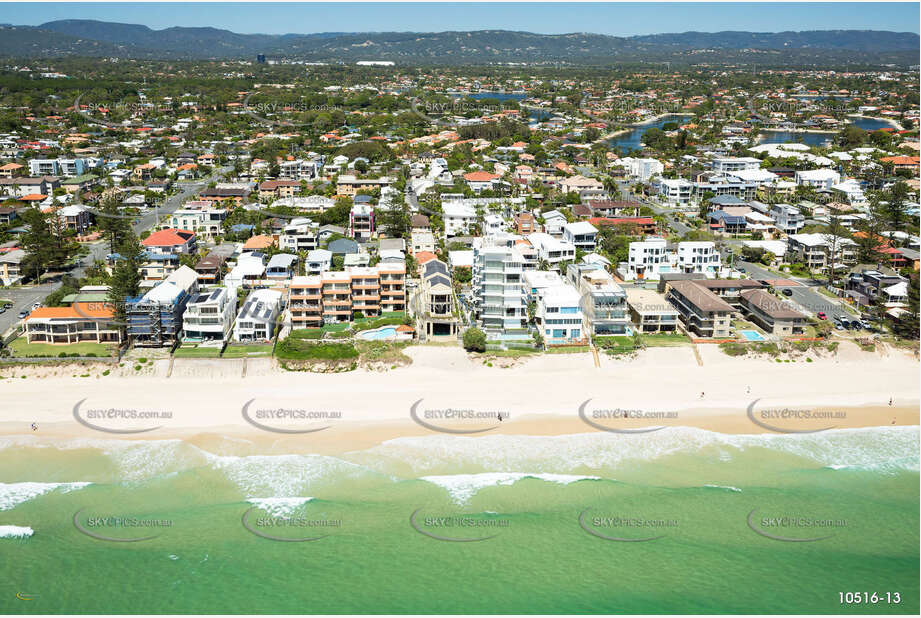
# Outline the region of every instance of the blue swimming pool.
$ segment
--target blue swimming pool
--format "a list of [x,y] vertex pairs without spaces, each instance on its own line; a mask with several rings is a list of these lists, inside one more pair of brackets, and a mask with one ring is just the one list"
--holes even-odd
[[758,332],[753,330],[743,330],[739,333],[748,341],[765,341],[765,337]]
[[393,327],[384,327],[379,329],[363,332],[358,334],[358,338],[366,340],[379,340],[393,338],[396,334],[396,329]]

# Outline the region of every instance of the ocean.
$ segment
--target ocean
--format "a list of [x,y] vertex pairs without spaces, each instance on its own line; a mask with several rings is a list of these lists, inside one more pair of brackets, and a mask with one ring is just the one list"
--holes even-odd
[[331,456],[306,453],[258,454],[254,445],[238,439],[210,439],[207,450],[180,440],[71,440],[55,442],[31,436],[0,438],[0,613],[734,613],[919,613],[919,427],[880,427],[794,435],[726,435],[688,427],[634,435],[595,433],[558,436],[433,436],[393,439],[368,449]]

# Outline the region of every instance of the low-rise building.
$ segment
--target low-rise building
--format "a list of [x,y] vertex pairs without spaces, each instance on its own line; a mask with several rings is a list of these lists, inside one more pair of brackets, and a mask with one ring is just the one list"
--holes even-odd
[[626,290],[631,319],[637,330],[642,333],[676,332],[678,323],[678,313],[674,306],[666,300],[664,296],[654,291],[635,287]]
[[244,302],[236,318],[233,330],[233,340],[239,342],[270,342],[274,336],[282,307],[282,294],[279,290],[265,289],[260,289],[252,291]]
[[183,314],[183,340],[188,341],[220,341],[225,342],[229,340],[236,311],[237,296],[234,292],[224,287],[218,287],[193,295],[190,299]]
[[743,315],[770,334],[781,336],[789,336],[803,333],[808,320],[805,315],[791,308],[789,301],[783,301],[763,290],[757,289],[741,291],[741,306]]
[[731,334],[731,318],[734,312],[733,307],[709,290],[693,281],[677,280],[670,282],[665,298],[677,309],[680,324],[688,334],[703,338],[728,338]]

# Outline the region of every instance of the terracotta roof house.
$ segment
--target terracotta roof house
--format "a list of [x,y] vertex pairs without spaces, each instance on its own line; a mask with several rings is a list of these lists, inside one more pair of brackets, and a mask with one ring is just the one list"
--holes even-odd
[[142,241],[142,245],[149,250],[161,253],[184,254],[193,253],[197,247],[197,243],[195,233],[189,230],[171,228],[156,231]]

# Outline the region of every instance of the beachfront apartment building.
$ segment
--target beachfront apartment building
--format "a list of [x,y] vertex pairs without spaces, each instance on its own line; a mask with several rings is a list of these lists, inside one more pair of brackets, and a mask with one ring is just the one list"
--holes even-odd
[[233,291],[225,287],[218,287],[209,290],[203,291],[191,297],[182,316],[183,324],[183,340],[199,342],[210,341],[219,341],[224,342],[229,341],[236,311],[237,297]]
[[274,336],[282,308],[282,292],[270,289],[258,289],[251,292],[238,313],[233,328],[233,340],[239,342],[269,342]]
[[141,296],[126,299],[127,333],[136,346],[152,346],[156,347],[171,344],[181,337],[182,329],[182,317],[189,299],[198,292],[198,274],[190,268],[183,265],[161,282]]
[[527,332],[527,310],[522,288],[523,278],[523,257],[516,248],[502,245],[483,238],[476,238],[473,244],[473,276],[472,281],[475,317],[486,331],[495,334],[523,334]]
[[689,335],[704,338],[728,338],[731,334],[731,321],[734,310],[732,306],[711,291],[693,281],[685,280],[677,280],[669,282],[665,298],[677,309],[679,322],[682,327]]
[[24,335],[28,343],[67,344],[86,342],[101,343],[122,343],[121,328],[107,320],[114,319],[114,311],[112,305],[104,302],[75,302],[69,307],[41,307],[34,309],[24,321]]
[[451,275],[447,264],[434,258],[421,266],[421,284],[419,292],[417,310],[425,326],[426,337],[439,336],[453,336],[458,333],[459,321],[457,317]]
[[545,288],[540,291],[536,302],[535,315],[535,322],[543,335],[546,345],[560,345],[586,342],[583,325],[584,317],[581,305],[581,295],[571,284],[563,283]]
[[592,224],[586,221],[577,221],[579,222],[568,223],[563,226],[562,240],[571,244],[578,250],[588,253],[595,251],[598,230]]
[[642,333],[676,332],[678,323],[678,313],[674,306],[666,300],[664,296],[654,291],[635,287],[627,290],[627,302],[629,306],[631,320],[637,330]]
[[405,275],[405,262],[382,262],[373,267],[349,267],[343,271],[328,271],[313,275],[292,277],[290,288],[290,299],[289,308],[294,328],[315,327],[330,323],[351,321],[354,311],[361,311],[364,316],[378,316],[385,312],[401,312],[406,310]]
[[742,312],[746,317],[770,334],[780,336],[789,336],[802,334],[808,322],[807,316],[791,308],[790,303],[779,299],[775,296],[761,289],[743,290],[740,295]]
[[552,268],[558,268],[560,263],[575,260],[576,247],[572,243],[565,240],[558,239],[546,233],[534,233],[527,236],[527,240],[537,252],[538,260],[544,261]]
[[585,336],[627,335],[631,334],[631,323],[628,311],[626,294],[624,290],[605,269],[602,264],[582,262],[568,265],[566,275],[568,280],[580,294],[580,305],[583,315],[583,332]]

